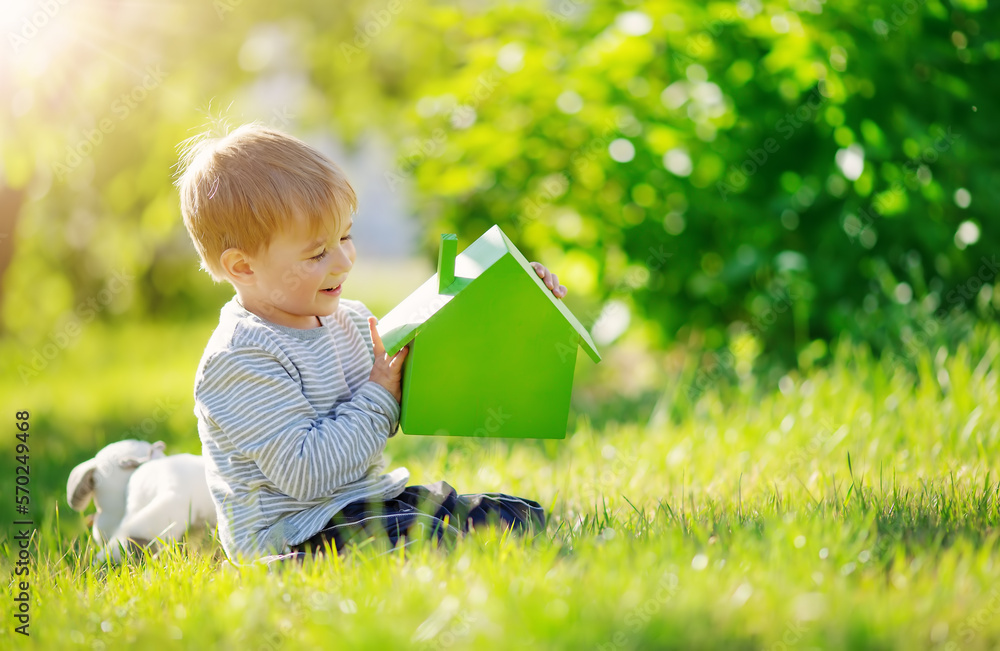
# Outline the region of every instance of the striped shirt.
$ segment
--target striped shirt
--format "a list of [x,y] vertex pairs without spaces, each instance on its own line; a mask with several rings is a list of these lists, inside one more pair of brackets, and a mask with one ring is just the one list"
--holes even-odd
[[389,390],[368,379],[375,358],[366,318],[372,314],[360,301],[341,299],[337,312],[320,319],[322,326],[304,331],[271,323],[245,310],[234,298],[221,309],[220,322],[204,351],[195,379],[195,408],[209,488],[217,511],[220,541],[230,560],[258,558],[267,554],[281,553],[315,535],[345,505],[366,498],[389,499],[401,493],[410,476],[407,468],[398,468],[386,474],[382,453],[388,437],[397,432],[400,408]]

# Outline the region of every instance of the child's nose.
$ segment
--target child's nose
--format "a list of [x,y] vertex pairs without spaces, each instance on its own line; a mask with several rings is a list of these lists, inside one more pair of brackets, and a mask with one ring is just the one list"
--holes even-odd
[[344,247],[340,247],[337,254],[330,256],[331,267],[341,273],[352,270],[353,265],[353,261],[351,257]]

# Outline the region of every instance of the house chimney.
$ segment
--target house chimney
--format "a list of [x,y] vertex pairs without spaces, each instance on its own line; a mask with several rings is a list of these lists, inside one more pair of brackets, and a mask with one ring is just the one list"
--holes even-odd
[[442,234],[441,239],[441,246],[439,252],[438,268],[439,288],[439,293],[445,293],[445,290],[455,281],[455,261],[457,253],[457,234]]

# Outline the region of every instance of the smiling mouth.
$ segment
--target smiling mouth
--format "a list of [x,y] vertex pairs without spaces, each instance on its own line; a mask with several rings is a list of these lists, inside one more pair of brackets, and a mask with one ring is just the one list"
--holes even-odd
[[339,293],[339,292],[342,287],[342,285],[337,285],[339,286],[328,288],[322,289],[321,291],[325,293]]

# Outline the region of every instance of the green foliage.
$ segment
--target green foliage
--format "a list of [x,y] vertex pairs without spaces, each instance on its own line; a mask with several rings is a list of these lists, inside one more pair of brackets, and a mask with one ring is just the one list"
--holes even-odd
[[[974,277],[999,244],[990,217],[1000,205],[996,132],[987,118],[999,109],[990,75],[1000,54],[996,8],[981,2],[772,3],[530,2],[497,5],[424,0],[321,3],[218,0],[157,6],[155,18],[138,11],[107,14],[67,5],[38,34],[1,62],[0,89],[11,99],[11,111],[0,113],[0,182],[27,195],[14,235],[14,260],[3,278],[3,330],[26,345],[37,345],[120,273],[131,280],[95,318],[186,318],[215,309],[228,290],[201,274],[181,223],[172,179],[177,144],[225,115],[233,123],[257,118],[312,140],[331,130],[353,147],[364,135],[381,131],[398,148],[399,158],[384,169],[385,191],[413,190],[431,260],[441,231],[458,231],[466,243],[498,222],[528,255],[553,267],[571,289],[570,302],[592,326],[609,298],[623,301],[648,322],[650,339],[718,349],[748,327],[766,351],[789,364],[813,342],[847,330],[883,346],[902,346],[884,304],[934,311]],[[978,318],[992,318],[999,301],[994,272],[958,302]],[[123,38],[98,38],[113,23]]]
[[[970,5],[875,3],[724,3],[677,5],[638,1],[625,7],[606,3],[592,7],[563,2],[550,11],[530,4],[471,18],[445,32],[457,73],[445,79],[427,78],[420,101],[435,114],[422,122],[422,144],[442,132],[435,155],[415,156],[414,176],[432,231],[454,229],[471,239],[495,221],[516,234],[526,251],[557,269],[569,288],[595,299],[620,298],[658,325],[662,341],[702,333],[709,349],[747,328],[787,362],[812,342],[847,330],[862,338],[876,337],[887,325],[870,303],[883,299],[882,282],[889,273],[908,285],[887,287],[891,304],[920,300],[941,305],[951,290],[973,277],[1000,242],[989,217],[1000,203],[1000,175],[988,161],[998,146],[997,135],[983,118],[997,103],[987,80],[1000,52],[987,25],[997,25],[997,9]],[[956,238],[960,223],[970,219],[983,231],[973,246]],[[990,303],[997,265],[975,286]],[[787,309],[770,323],[759,322],[777,304]],[[487,19],[494,28],[485,41],[478,26]],[[976,297],[963,295],[960,304],[972,309]],[[980,316],[993,317],[997,298]],[[955,196],[964,187],[971,204]]]

